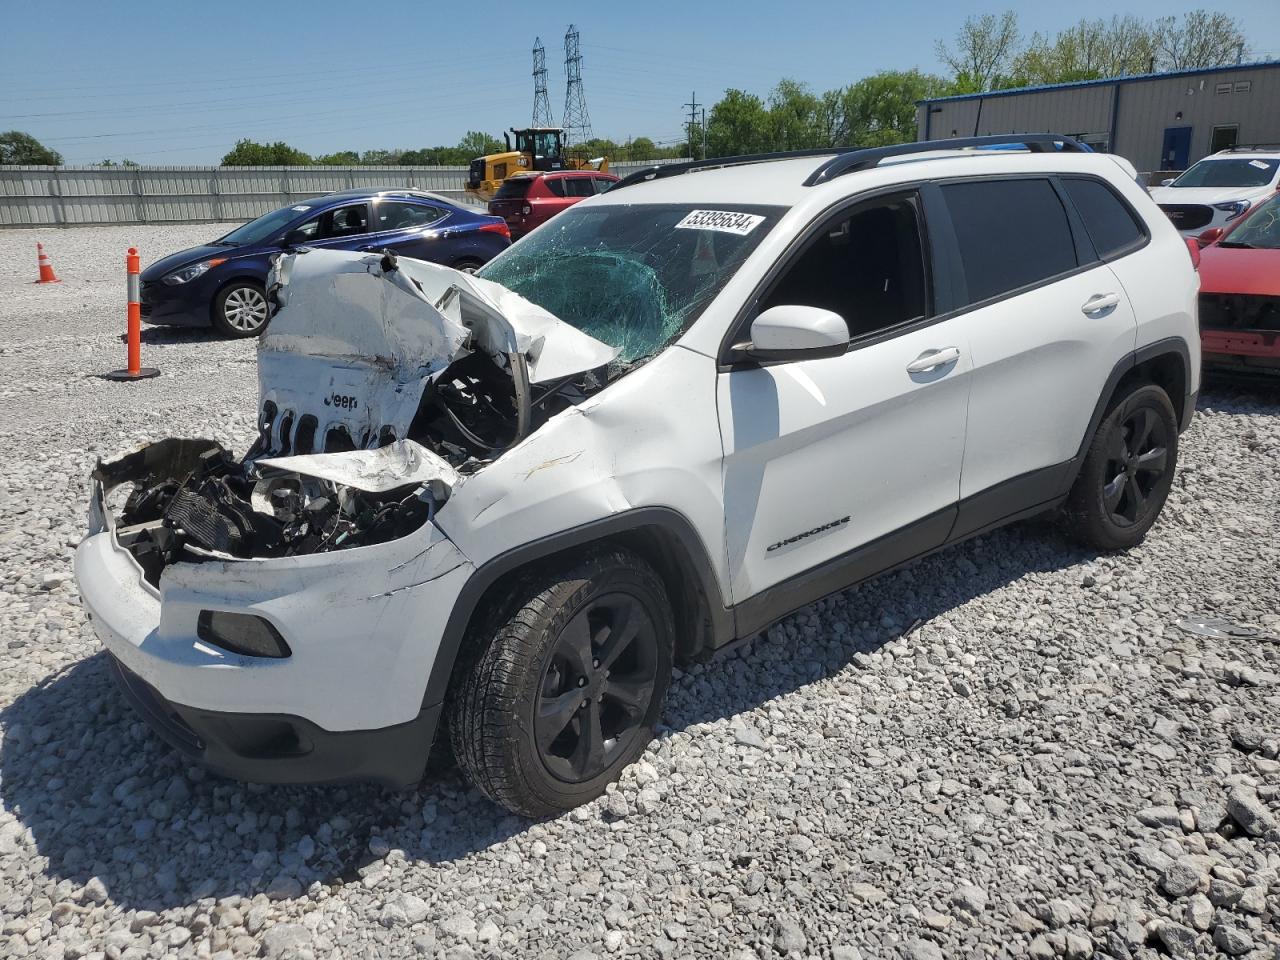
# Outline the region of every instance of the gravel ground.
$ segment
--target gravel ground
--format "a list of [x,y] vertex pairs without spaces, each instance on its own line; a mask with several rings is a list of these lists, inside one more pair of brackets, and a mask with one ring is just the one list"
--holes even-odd
[[[1168,508],[1146,545],[1124,556],[1096,556],[1070,546],[1046,523],[1021,524],[800,612],[736,654],[678,675],[660,737],[612,794],[556,821],[532,824],[504,815],[446,770],[404,795],[368,788],[266,788],[223,781],[186,766],[149,732],[112,688],[71,579],[71,553],[82,532],[88,472],[96,455],[164,434],[213,435],[239,450],[249,443],[256,392],[253,344],[216,341],[200,333],[147,332],[143,359],[164,371],[158,380],[119,386],[88,376],[123,364],[123,251],[136,242],[147,259],[218,234],[216,226],[0,232],[0,331],[3,469],[0,473],[0,956],[54,958],[512,956],[1037,958],[1238,956],[1280,959],[1280,642],[1207,639],[1174,628],[1180,617],[1211,614],[1280,633],[1280,396],[1225,387],[1205,392]],[[64,283],[34,287],[36,239],[43,240]]]

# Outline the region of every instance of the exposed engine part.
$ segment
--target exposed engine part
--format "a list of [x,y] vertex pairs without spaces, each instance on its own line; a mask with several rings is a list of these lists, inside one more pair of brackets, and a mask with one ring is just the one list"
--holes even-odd
[[[180,560],[196,562],[213,558],[276,557],[330,551],[398,539],[427,523],[451,492],[447,480],[457,475],[432,468],[439,460],[423,463],[405,475],[408,482],[397,485],[382,483],[372,492],[319,477],[267,467],[270,477],[253,461],[238,462],[214,440],[165,440],[97,467],[93,476],[108,490],[125,483],[134,484],[120,514],[116,537],[140,563],[149,582],[157,584],[163,567]],[[388,459],[398,468],[413,460],[400,445]],[[360,451],[352,456],[377,459],[379,451]],[[433,455],[417,447],[418,460]]]

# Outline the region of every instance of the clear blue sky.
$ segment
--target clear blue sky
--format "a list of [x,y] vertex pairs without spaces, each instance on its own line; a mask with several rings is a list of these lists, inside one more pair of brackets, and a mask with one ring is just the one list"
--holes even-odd
[[[0,129],[23,129],[61,152],[69,164],[125,157],[149,164],[214,164],[242,135],[263,141],[282,139],[309,152],[454,144],[471,128],[493,133],[530,122],[532,107],[531,49],[536,35],[546,44],[552,111],[559,122],[564,102],[563,36],[571,18],[580,29],[586,97],[595,134],[619,140],[644,134],[660,141],[679,138],[683,106],[695,90],[700,102],[713,103],[728,86],[763,94],[781,77],[794,77],[821,92],[884,68],[938,70],[933,41],[952,36],[965,17],[1014,6],[1009,0],[980,5],[965,0],[906,0],[881,6],[844,2],[667,2],[581,4],[355,0],[224,0],[220,3],[9,0],[0,41]],[[1280,56],[1280,0],[1233,0],[1229,3],[1080,2],[1036,5],[1019,11],[1022,32],[1054,31],[1079,19],[1127,13],[1147,17],[1178,13],[1201,5],[1231,13],[1244,23],[1256,58]]]

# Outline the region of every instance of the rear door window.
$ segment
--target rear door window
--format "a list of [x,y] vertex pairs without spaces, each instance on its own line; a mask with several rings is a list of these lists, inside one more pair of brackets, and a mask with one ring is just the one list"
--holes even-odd
[[372,228],[373,232],[415,228],[442,220],[446,212],[433,205],[391,200],[378,200],[374,206],[374,222]]
[[953,223],[968,290],[968,303],[978,303],[1074,270],[1078,264],[1073,238],[1063,204],[1049,179],[1030,178],[1022,179],[963,182],[944,185],[940,187]]
[[565,195],[572,198],[576,198],[589,197],[595,195],[595,191],[594,186],[590,177],[572,177],[564,179]]
[[1099,256],[1105,261],[1137,247],[1145,237],[1145,231],[1127,205],[1106,185],[1099,181],[1081,178],[1063,178],[1062,184],[1080,216]]
[[321,229],[324,238],[338,238],[359,235],[368,232],[368,204],[362,203],[346,205],[327,212],[321,217]]
[[565,184],[565,178],[561,177],[548,177],[543,179],[544,184],[553,196],[561,198],[566,197]]

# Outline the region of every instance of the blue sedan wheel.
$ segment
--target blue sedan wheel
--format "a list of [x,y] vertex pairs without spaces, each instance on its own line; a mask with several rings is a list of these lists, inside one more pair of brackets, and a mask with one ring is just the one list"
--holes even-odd
[[268,304],[262,287],[252,282],[238,281],[223,288],[215,298],[213,309],[213,322],[218,331],[229,337],[244,338],[258,335],[266,324],[268,317]]

